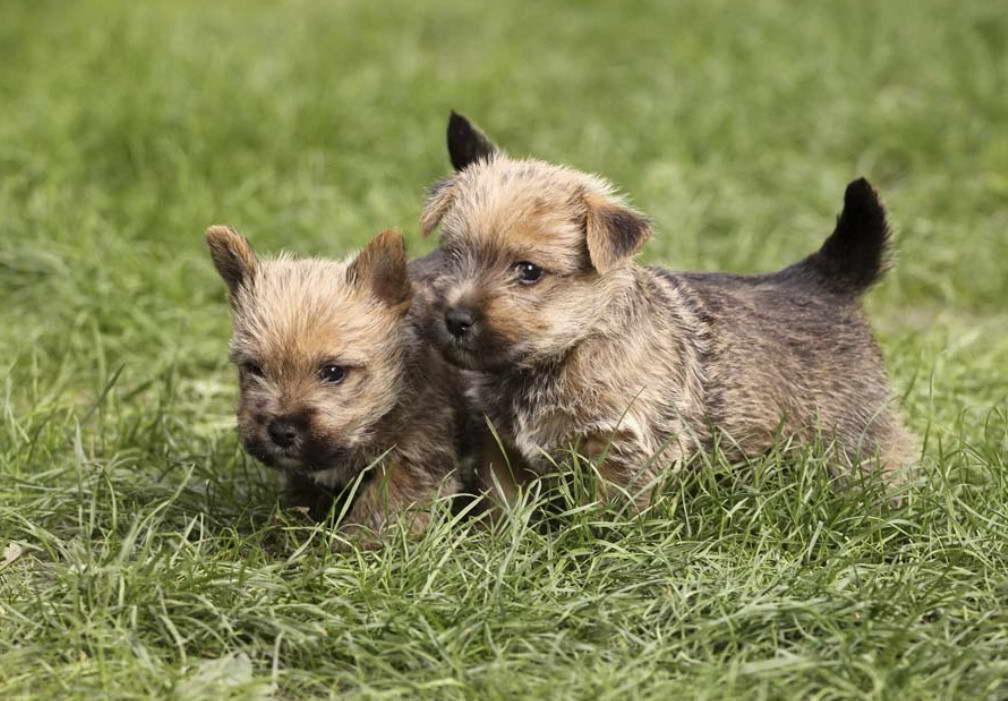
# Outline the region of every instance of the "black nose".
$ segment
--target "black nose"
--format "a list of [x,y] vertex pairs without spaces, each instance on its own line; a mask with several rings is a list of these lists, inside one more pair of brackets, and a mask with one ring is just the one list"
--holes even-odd
[[269,425],[267,431],[272,441],[278,446],[282,448],[290,447],[294,442],[297,436],[297,430],[293,423],[285,419],[274,419]]
[[461,338],[469,332],[475,321],[472,311],[466,308],[456,308],[454,307],[447,310],[445,314],[445,324],[451,334],[457,338]]

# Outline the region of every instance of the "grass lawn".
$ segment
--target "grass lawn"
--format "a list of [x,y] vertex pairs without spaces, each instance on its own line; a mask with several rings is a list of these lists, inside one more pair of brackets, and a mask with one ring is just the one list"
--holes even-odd
[[[0,557],[0,682],[0,698],[180,697],[685,698],[1005,698],[1008,683],[1008,12],[990,0],[579,2],[251,2],[11,0],[0,6]],[[341,255],[386,226],[405,230],[412,254],[432,248],[416,231],[424,189],[448,170],[442,132],[449,109],[465,111],[514,154],[529,153],[609,175],[657,224],[645,258],[679,268],[764,272],[798,260],[829,233],[847,181],[865,174],[886,198],[898,246],[897,266],[868,300],[909,424],[926,439],[921,482],[899,508],[882,508],[877,493],[833,490],[814,454],[792,463],[773,456],[731,474],[713,461],[672,486],[647,516],[633,521],[593,507],[536,526],[526,508],[496,532],[469,532],[445,519],[420,543],[395,542],[372,555],[331,555],[325,531],[278,510],[276,478],[242,454],[233,429],[236,380],[225,356],[230,322],[222,284],[210,264],[201,233],[211,222],[235,225],[261,250]]]

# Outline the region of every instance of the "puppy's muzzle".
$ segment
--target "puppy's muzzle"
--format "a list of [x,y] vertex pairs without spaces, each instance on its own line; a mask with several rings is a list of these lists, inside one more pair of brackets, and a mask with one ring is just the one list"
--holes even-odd
[[447,308],[444,317],[445,325],[449,333],[457,340],[461,340],[474,333],[474,328],[477,322],[476,316],[470,308],[461,306]]
[[267,429],[267,433],[274,444],[280,448],[285,449],[291,447],[297,439],[299,432],[297,426],[291,421],[282,417],[271,421]]

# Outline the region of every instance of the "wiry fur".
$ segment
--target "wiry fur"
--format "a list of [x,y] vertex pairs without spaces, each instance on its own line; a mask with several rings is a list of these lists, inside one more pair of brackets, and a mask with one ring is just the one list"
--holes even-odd
[[[211,227],[206,234],[215,264],[229,286],[234,325],[230,356],[239,369],[240,398],[237,412],[239,435],[248,453],[287,474],[291,499],[304,506],[326,507],[326,497],[352,485],[369,465],[379,462],[358,491],[343,527],[364,526],[377,533],[394,514],[409,510],[413,528],[424,528],[427,508],[439,493],[458,491],[457,457],[460,428],[454,371],[418,337],[401,235],[389,231],[375,238],[355,259],[344,261],[290,258],[258,259],[245,239],[226,227]],[[297,428],[297,438],[286,447],[271,439],[269,426],[279,419]],[[344,379],[336,385],[323,379],[319,369],[328,364],[346,368]]]
[[[852,182],[837,229],[818,253],[778,273],[754,276],[673,272],[641,266],[632,259],[650,233],[645,219],[628,207],[601,178],[539,161],[511,159],[498,150],[465,163],[465,131],[456,120],[448,147],[460,171],[436,187],[421,220],[424,232],[440,226],[445,268],[434,280],[428,334],[451,362],[474,371],[467,392],[477,411],[486,415],[511,451],[521,456],[535,472],[551,472],[573,444],[598,463],[602,475],[643,505],[668,466],[678,466],[717,440],[736,458],[759,455],[779,439],[830,443],[839,467],[878,465],[887,472],[908,464],[914,445],[893,410],[883,360],[860,307],[859,295],[881,274],[887,232],[882,208],[867,181]],[[445,313],[462,307],[474,322],[462,339],[446,331]],[[538,283],[523,287],[514,276],[517,261],[528,261],[548,271]]]

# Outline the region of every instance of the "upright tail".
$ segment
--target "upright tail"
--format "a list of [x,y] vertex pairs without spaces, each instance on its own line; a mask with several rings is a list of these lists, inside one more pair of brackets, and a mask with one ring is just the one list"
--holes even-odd
[[879,280],[888,267],[887,251],[889,240],[889,230],[884,209],[874,189],[865,178],[861,178],[850,183],[846,188],[843,209],[837,220],[836,228],[818,251],[807,258],[798,265],[808,272],[812,272],[823,282],[837,292],[856,295],[862,294],[873,284]]

